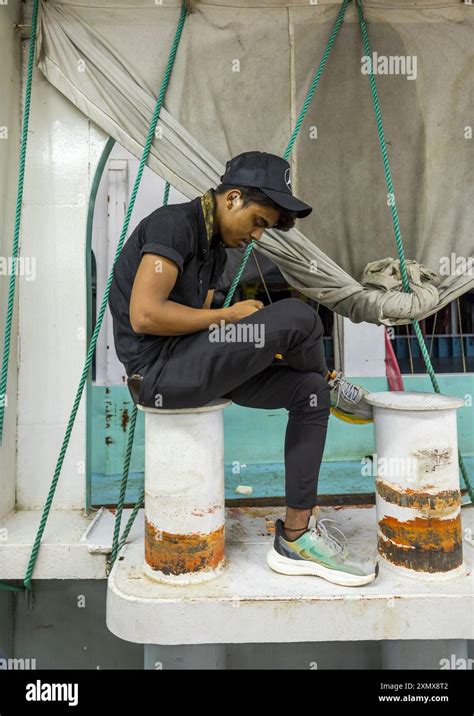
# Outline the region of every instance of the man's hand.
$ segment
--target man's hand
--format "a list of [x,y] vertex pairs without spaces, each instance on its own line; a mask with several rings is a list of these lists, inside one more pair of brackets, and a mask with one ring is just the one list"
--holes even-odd
[[250,299],[236,303],[231,306],[221,309],[224,316],[224,320],[227,322],[234,322],[247,317],[256,311],[264,307],[264,304],[260,301]]

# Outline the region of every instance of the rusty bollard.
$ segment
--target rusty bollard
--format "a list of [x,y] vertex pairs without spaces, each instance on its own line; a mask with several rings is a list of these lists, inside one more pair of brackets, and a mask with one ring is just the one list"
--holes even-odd
[[138,405],[145,413],[145,551],[144,572],[151,580],[181,585],[205,581],[216,577],[223,568],[225,531],[224,516],[224,443],[223,408],[231,404],[231,400],[217,399],[201,407],[177,409],[150,408]]
[[391,391],[368,394],[367,401],[374,406],[374,429],[376,452],[373,460],[378,528],[378,550],[385,565],[403,575],[431,579],[445,579],[464,574],[462,545],[461,502],[458,461],[457,418],[456,409],[464,405],[464,399],[434,393]]

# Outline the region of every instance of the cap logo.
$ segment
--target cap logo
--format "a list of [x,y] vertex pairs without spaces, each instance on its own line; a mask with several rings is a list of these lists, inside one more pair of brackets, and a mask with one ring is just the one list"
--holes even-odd
[[291,183],[290,168],[288,168],[285,170],[284,179],[285,183],[290,192],[292,191]]

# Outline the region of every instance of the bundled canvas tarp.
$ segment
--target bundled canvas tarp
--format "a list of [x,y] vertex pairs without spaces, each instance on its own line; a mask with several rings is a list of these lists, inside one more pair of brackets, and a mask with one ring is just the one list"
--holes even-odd
[[[474,253],[472,195],[473,142],[468,131],[473,115],[472,78],[474,7],[454,0],[396,1],[368,0],[363,4],[375,60],[376,76],[404,246],[413,294],[403,294],[377,133],[356,8],[351,3],[290,159],[294,193],[314,207],[313,213],[287,234],[269,230],[255,249],[275,263],[289,283],[305,295],[354,320],[392,325],[428,316],[474,286],[474,277],[467,261]],[[211,0],[195,3],[187,18],[148,165],[190,199],[218,183],[227,159],[243,151],[257,149],[282,155],[340,7],[340,3],[272,0]],[[49,0],[41,5],[36,53],[37,65],[47,79],[89,118],[136,156],[141,155],[180,12],[181,1],[111,0],[99,5],[93,0]]]

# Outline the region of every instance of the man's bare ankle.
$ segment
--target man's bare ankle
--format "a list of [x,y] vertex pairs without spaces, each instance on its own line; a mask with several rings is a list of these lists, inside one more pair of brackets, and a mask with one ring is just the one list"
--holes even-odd
[[294,541],[300,537],[300,536],[306,532],[307,528],[306,526],[304,529],[297,529],[297,530],[290,528],[286,528],[284,524],[284,530],[286,538],[290,541]]
[[312,512],[312,508],[302,508],[304,509],[286,507],[286,514],[284,522],[286,528],[291,529],[306,529],[308,522]]
[[285,520],[283,526],[286,536],[290,541],[294,541],[308,529],[309,520],[312,512],[312,508],[304,509],[291,508],[287,507]]

